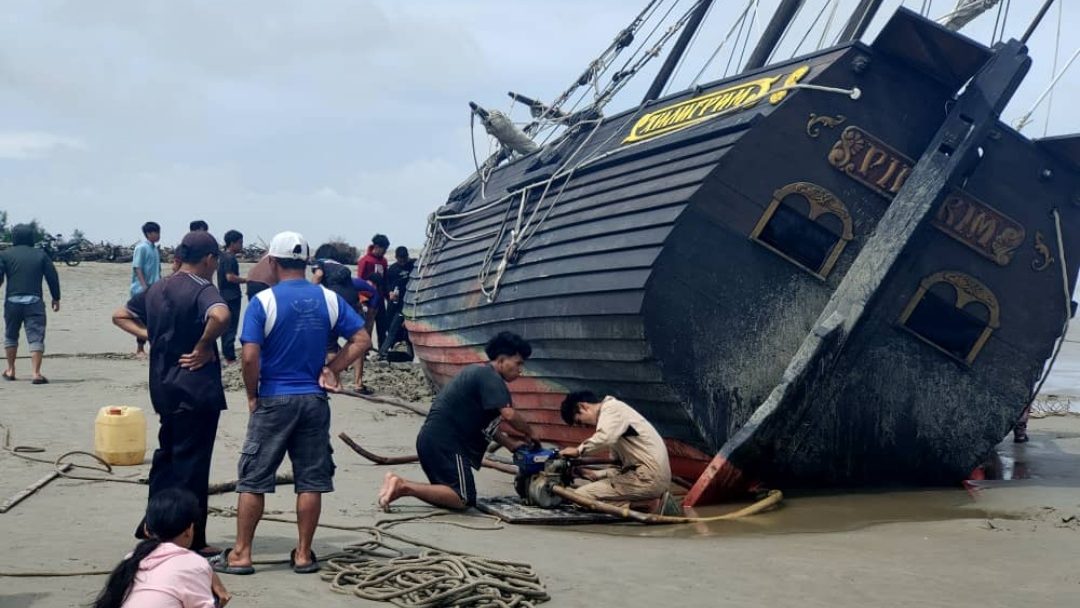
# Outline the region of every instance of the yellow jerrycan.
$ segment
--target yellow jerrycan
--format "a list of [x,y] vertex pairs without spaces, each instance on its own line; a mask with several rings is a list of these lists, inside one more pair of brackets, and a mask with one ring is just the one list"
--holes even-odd
[[95,453],[109,464],[119,466],[143,464],[146,450],[146,420],[142,410],[138,407],[120,406],[105,406],[99,410],[95,423]]

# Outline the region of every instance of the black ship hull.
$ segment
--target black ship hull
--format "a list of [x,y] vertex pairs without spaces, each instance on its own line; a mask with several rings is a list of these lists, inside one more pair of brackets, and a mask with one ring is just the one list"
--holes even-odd
[[[938,189],[925,190],[935,155],[947,157],[948,120],[956,120],[957,89],[993,62],[992,51],[903,11],[894,17],[872,46],[855,43],[678,94],[614,117],[556,147],[515,159],[454,193],[433,229],[407,297],[407,325],[418,355],[434,382],[444,384],[463,366],[482,360],[482,344],[498,330],[515,330],[535,346],[526,376],[511,385],[516,405],[549,441],[579,442],[583,431],[562,425],[556,409],[566,391],[584,389],[616,395],[640,410],[667,439],[676,475],[697,480],[688,504],[757,482],[803,485],[861,485],[887,482],[934,483],[963,479],[1019,417],[1070,312],[1080,218],[1075,195],[1080,184],[1069,138],[1033,143],[990,115],[979,139]],[[902,213],[922,204],[922,216]]]

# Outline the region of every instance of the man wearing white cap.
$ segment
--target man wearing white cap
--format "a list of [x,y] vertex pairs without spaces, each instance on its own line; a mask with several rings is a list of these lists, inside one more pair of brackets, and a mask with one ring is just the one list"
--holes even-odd
[[[317,572],[319,566],[311,545],[321,512],[321,494],[333,491],[333,465],[329,435],[330,413],[327,393],[339,390],[337,376],[371,346],[362,318],[338,294],[304,280],[310,249],[301,235],[287,231],[273,237],[267,254],[276,284],[254,296],[245,314],[241,335],[243,375],[251,414],[238,468],[238,494],[237,539],[235,545],[211,560],[215,571],[232,574],[253,574],[251,550],[255,529],[263,513],[265,494],[275,491],[275,473],[287,452],[293,467],[299,542],[291,557],[292,569],[299,573]],[[349,341],[336,357],[324,365],[326,346],[331,336]]]

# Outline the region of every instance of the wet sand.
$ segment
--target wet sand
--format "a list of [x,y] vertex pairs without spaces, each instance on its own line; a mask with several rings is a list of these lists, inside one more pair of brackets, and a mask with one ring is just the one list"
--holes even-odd
[[[1005,442],[999,448],[999,481],[981,481],[969,488],[790,494],[781,510],[737,522],[658,528],[625,525],[564,528],[509,526],[497,531],[471,531],[438,524],[409,524],[399,530],[445,548],[531,563],[547,585],[554,606],[903,606],[1071,606],[1080,595],[1080,573],[1074,565],[1080,538],[1080,416],[1051,416],[1031,421],[1032,442],[1021,447]],[[68,571],[111,567],[134,544],[130,534],[145,504],[145,487],[126,484],[57,480],[0,517],[1,571],[30,570]],[[53,384],[34,387],[27,381],[0,384],[0,422],[10,428],[14,444],[42,446],[52,458],[71,449],[92,449],[94,415],[101,406],[120,403],[148,408],[145,363],[116,355],[48,357],[44,371]],[[86,263],[76,269],[60,269],[65,291],[64,311],[50,317],[48,348],[52,354],[125,353],[134,345],[108,322],[126,292],[126,268]],[[361,606],[377,605],[333,592],[316,576],[300,576],[280,565],[260,567],[255,577],[224,577],[234,596],[232,606]],[[368,449],[387,455],[410,454],[421,417],[399,409],[346,397],[333,398],[333,433],[347,432]],[[374,507],[375,493],[386,468],[370,465],[335,439],[337,491],[325,497],[323,517],[327,523],[370,524],[383,517]],[[42,579],[0,578],[0,608],[84,606],[100,588],[102,576]],[[232,392],[220,426],[211,479],[232,480],[247,418],[243,394]],[[52,468],[0,453],[0,500],[46,475]],[[256,536],[256,558],[284,558],[295,544],[293,526],[264,521]],[[477,475],[481,495],[512,494],[511,477],[486,469]],[[324,555],[360,538],[354,533],[326,530],[316,535],[315,550]],[[213,542],[227,546],[234,538],[236,520],[211,516],[208,534]],[[293,514],[292,488],[284,486],[268,499],[267,509]],[[427,511],[417,502],[404,500],[397,515]],[[235,494],[211,497],[213,507],[235,506]],[[121,476],[145,476],[148,465],[117,469]],[[407,477],[422,478],[417,464],[393,468]],[[1054,388],[1077,391],[1068,374]],[[149,415],[148,438],[152,449],[156,421]],[[467,516],[454,516],[453,521],[486,523]],[[21,376],[28,376],[28,360],[19,360]],[[705,515],[731,507],[703,509]]]

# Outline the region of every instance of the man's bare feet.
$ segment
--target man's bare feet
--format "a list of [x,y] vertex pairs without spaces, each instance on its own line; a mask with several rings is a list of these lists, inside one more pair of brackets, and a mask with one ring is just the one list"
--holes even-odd
[[378,505],[384,511],[389,511],[389,505],[394,501],[401,496],[402,490],[404,486],[404,480],[392,472],[385,475],[383,484],[378,494]]

